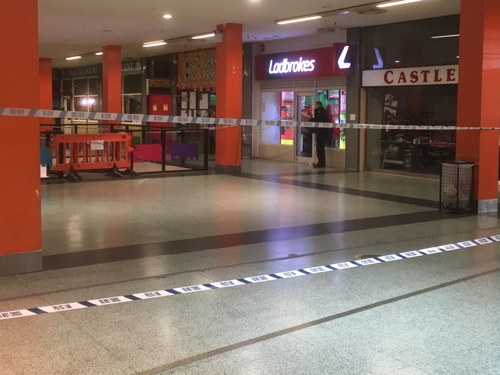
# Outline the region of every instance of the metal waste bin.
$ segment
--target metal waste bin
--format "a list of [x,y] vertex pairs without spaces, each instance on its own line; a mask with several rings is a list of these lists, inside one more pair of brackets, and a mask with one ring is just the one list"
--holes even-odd
[[451,162],[441,163],[440,184],[440,211],[451,211],[456,213],[469,212],[473,211],[473,187],[474,163],[470,162],[465,162],[457,161],[455,162]]

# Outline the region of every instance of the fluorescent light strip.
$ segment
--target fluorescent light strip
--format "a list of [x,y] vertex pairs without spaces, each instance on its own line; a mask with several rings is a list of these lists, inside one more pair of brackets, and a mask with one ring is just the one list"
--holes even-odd
[[393,6],[400,5],[417,2],[422,1],[420,0],[402,0],[400,1],[390,2],[377,5],[376,7],[380,8],[389,7]]
[[456,37],[459,37],[460,34],[449,34],[451,35],[446,35],[434,36],[430,37],[433,39],[446,38]]
[[143,43],[143,47],[150,47],[166,45],[168,43],[163,40],[159,41],[155,41],[151,42]]
[[81,56],[73,56],[71,57],[67,57],[66,60],[75,60],[80,59],[83,57]]
[[103,55],[103,52],[96,52],[95,54],[96,56],[100,56]]
[[314,20],[322,18],[322,16],[318,15],[314,15],[316,16],[310,16],[299,18],[285,20],[277,21],[277,24],[281,25],[299,22],[309,21],[310,20]]
[[209,33],[195,36],[191,37],[191,39],[200,39],[213,37],[215,36],[215,32],[211,32],[213,33]]

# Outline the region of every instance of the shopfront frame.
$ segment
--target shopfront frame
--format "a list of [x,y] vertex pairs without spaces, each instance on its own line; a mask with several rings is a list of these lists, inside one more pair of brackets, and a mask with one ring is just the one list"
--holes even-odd
[[[301,74],[296,78],[286,78],[282,77],[276,78],[267,76],[261,72],[262,68],[262,56],[259,64],[259,54],[256,58],[256,81],[254,97],[254,108],[258,117],[264,119],[263,112],[265,105],[262,101],[263,93],[268,93],[273,92],[278,94],[289,91],[294,92],[294,96],[297,94],[307,94],[313,96],[315,102],[318,95],[318,91],[337,90],[346,90],[346,76],[347,70],[341,70],[338,66],[338,57],[346,46],[351,47],[344,43],[336,43],[331,47],[322,48],[325,50],[331,49],[331,59],[323,65],[330,64],[328,73],[322,74],[325,76],[305,78],[305,74]],[[255,154],[259,158],[291,162],[303,163],[316,161],[315,150],[312,150],[312,157],[308,159],[304,159],[297,154],[295,149],[295,145],[276,143],[269,143],[263,142],[262,128],[253,134],[257,139]],[[326,147],[326,163],[328,167],[345,168],[345,150],[336,148]],[[308,50],[268,55],[269,60],[272,56],[296,56],[295,61],[293,57],[287,59],[288,61],[301,63],[304,59],[300,60],[299,56],[303,53],[307,53]],[[269,63],[267,60],[264,66],[268,67]],[[277,120],[277,118],[269,118],[269,120]]]

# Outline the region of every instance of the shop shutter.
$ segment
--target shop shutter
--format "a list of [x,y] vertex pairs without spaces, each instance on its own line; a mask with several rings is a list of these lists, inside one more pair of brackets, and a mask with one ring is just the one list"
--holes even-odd
[[340,77],[331,77],[311,79],[291,80],[287,79],[283,79],[260,81],[260,91],[298,91],[302,90],[305,91],[338,88],[346,88],[346,78],[342,76]]

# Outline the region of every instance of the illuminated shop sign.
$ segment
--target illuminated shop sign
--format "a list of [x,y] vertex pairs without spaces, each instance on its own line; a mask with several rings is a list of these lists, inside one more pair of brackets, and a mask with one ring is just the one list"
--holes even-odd
[[320,77],[343,76],[351,67],[351,46],[344,43],[336,43],[331,47],[283,53],[262,55],[257,55],[255,60],[256,74],[256,79],[261,80],[285,78],[315,78]]
[[269,66],[269,74],[282,74],[304,72],[310,72],[314,71],[315,65],[314,65],[316,60],[313,59],[309,60],[301,58],[297,61],[289,61],[286,57],[280,62],[274,62],[271,58]]
[[448,66],[437,66],[410,68],[374,70],[363,71],[363,87],[388,86],[402,86],[425,85],[433,85],[456,84],[458,83],[458,65],[450,65]]

